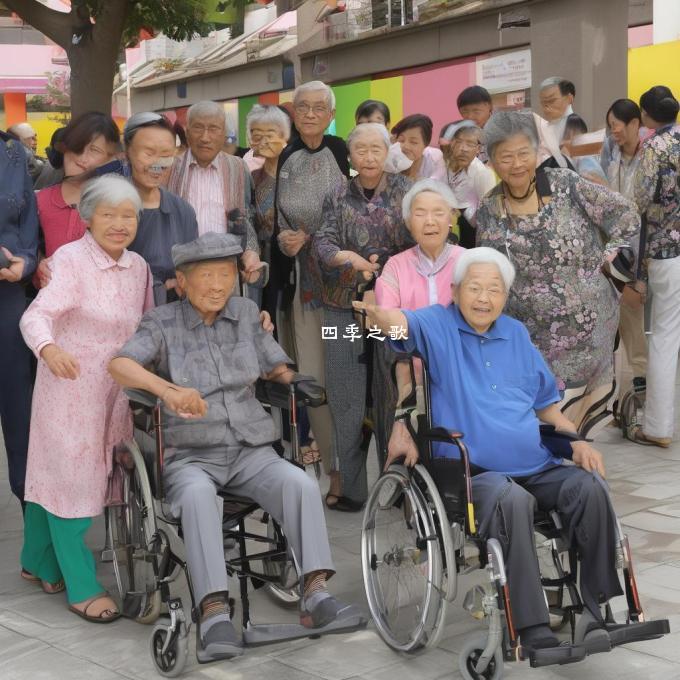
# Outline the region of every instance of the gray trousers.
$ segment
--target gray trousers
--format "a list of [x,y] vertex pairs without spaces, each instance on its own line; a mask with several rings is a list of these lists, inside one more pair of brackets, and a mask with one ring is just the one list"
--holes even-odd
[[606,486],[602,479],[577,467],[565,465],[554,467],[531,476],[513,479],[500,473],[486,472],[472,478],[474,508],[479,524],[480,538],[498,538],[503,549],[507,572],[513,618],[517,629],[549,622],[549,615],[541,585],[533,525],[535,509],[558,512],[571,545],[575,545],[580,563],[580,593],[585,606],[599,618],[599,604],[622,593],[615,565],[617,532],[616,522]]
[[361,449],[362,437],[362,426],[365,414],[367,375],[366,363],[359,363],[359,358],[364,352],[364,340],[361,335],[353,340],[341,337],[348,334],[345,329],[352,324],[356,324],[351,310],[335,309],[325,307],[324,312],[324,326],[337,327],[337,339],[325,341],[325,353],[326,393],[333,424],[333,446],[337,457],[335,469],[341,473],[343,495],[357,501],[365,501],[368,495],[366,463],[366,453]]
[[173,514],[181,520],[187,560],[196,603],[200,603],[207,594],[228,590],[223,543],[222,525],[223,515],[222,500],[217,494],[217,489],[225,488],[235,495],[251,498],[280,523],[303,575],[318,570],[334,571],[318,485],[304,471],[279,457],[270,446],[253,448],[238,446],[228,446],[220,449],[180,451],[167,462],[164,474],[167,498]]

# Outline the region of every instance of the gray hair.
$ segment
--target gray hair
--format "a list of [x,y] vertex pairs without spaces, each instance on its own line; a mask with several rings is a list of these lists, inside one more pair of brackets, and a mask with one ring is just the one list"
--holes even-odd
[[451,209],[456,209],[456,199],[450,187],[446,184],[437,180],[426,178],[418,181],[413,185],[405,195],[402,201],[402,216],[405,221],[410,220],[411,214],[411,206],[414,199],[420,194],[426,192],[436,193],[444,200]]
[[512,111],[498,111],[493,113],[484,127],[484,140],[489,158],[493,159],[496,147],[514,135],[524,135],[528,140],[536,151],[539,145],[538,135],[532,114],[521,113]]
[[309,92],[325,91],[327,102],[330,110],[335,110],[336,103],[334,91],[324,82],[318,80],[306,82],[300,85],[296,88],[293,94],[293,104],[303,95]]
[[510,291],[515,278],[515,268],[508,258],[500,252],[492,248],[486,247],[477,247],[467,250],[460,256],[456,263],[453,276],[453,284],[459,286],[465,278],[469,267],[474,264],[491,264],[496,265],[504,282],[506,293]]
[[21,123],[15,124],[9,127],[7,131],[12,134],[16,135],[20,138],[26,137],[30,137],[36,135],[35,129],[27,122],[23,122]]
[[347,141],[347,147],[351,150],[352,144],[365,134],[372,132],[378,133],[388,150],[391,145],[390,137],[387,129],[384,125],[377,123],[360,123],[354,127],[348,136]]
[[248,144],[251,144],[250,134],[252,126],[257,123],[267,123],[279,127],[286,140],[290,139],[291,127],[290,118],[280,109],[276,106],[272,105],[264,106],[256,103],[251,109],[246,118],[246,127]]
[[192,105],[187,112],[187,124],[190,125],[193,118],[221,118],[226,132],[227,126],[227,118],[225,108],[220,104],[210,100],[203,100]]
[[125,178],[116,174],[108,174],[88,181],[82,192],[78,208],[79,214],[84,221],[89,224],[98,205],[102,203],[117,206],[128,200],[132,202],[138,215],[142,212],[142,201],[135,187]]
[[566,79],[558,76],[555,76],[544,79],[539,86],[539,91],[543,91],[551,87],[557,86],[559,87],[561,83]]

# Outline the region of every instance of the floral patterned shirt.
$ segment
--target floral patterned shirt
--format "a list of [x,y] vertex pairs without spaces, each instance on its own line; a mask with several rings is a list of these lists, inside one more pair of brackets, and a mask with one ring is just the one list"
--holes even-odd
[[516,277],[505,312],[523,322],[557,378],[561,388],[587,385],[589,391],[611,380],[613,375],[613,350],[618,321],[618,304],[616,290],[600,271],[607,248],[629,245],[636,249],[639,232],[639,218],[634,205],[620,194],[588,181],[568,169],[548,169],[537,172],[537,186],[543,205],[535,215],[510,216],[505,207],[502,185],[496,186],[481,202],[477,214],[477,245],[493,247],[507,255],[516,268]]
[[414,244],[402,217],[402,199],[411,186],[411,180],[402,175],[385,173],[371,198],[367,198],[357,178],[342,182],[335,191],[327,195],[323,207],[322,225],[313,238],[312,249],[321,262],[323,279],[322,298],[324,304],[329,306],[350,309],[356,285],[364,278],[358,273],[349,265],[334,267],[331,262],[340,250],[352,250],[368,260],[370,255],[391,256]]
[[672,125],[658,130],[643,146],[641,163],[636,175],[635,186],[635,199],[640,213],[647,216],[646,258],[663,259],[680,256],[680,125]]

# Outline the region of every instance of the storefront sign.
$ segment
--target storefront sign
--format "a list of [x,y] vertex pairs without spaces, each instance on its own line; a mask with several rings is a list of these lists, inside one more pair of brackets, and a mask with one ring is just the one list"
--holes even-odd
[[476,83],[484,87],[492,93],[507,92],[531,88],[531,51],[527,49],[507,53],[493,57],[481,58],[476,61]]

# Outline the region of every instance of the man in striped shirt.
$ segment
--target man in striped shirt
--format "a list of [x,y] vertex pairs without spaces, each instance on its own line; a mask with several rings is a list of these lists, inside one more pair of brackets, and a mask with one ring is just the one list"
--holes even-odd
[[207,232],[238,233],[245,237],[241,262],[248,283],[253,283],[259,279],[263,265],[260,261],[257,237],[251,219],[251,203],[252,181],[248,168],[241,158],[227,154],[222,150],[226,139],[226,118],[224,109],[218,102],[202,101],[190,107],[187,114],[187,141],[189,147],[184,155],[175,159],[168,183],[169,190],[189,202],[196,212],[199,236]]

